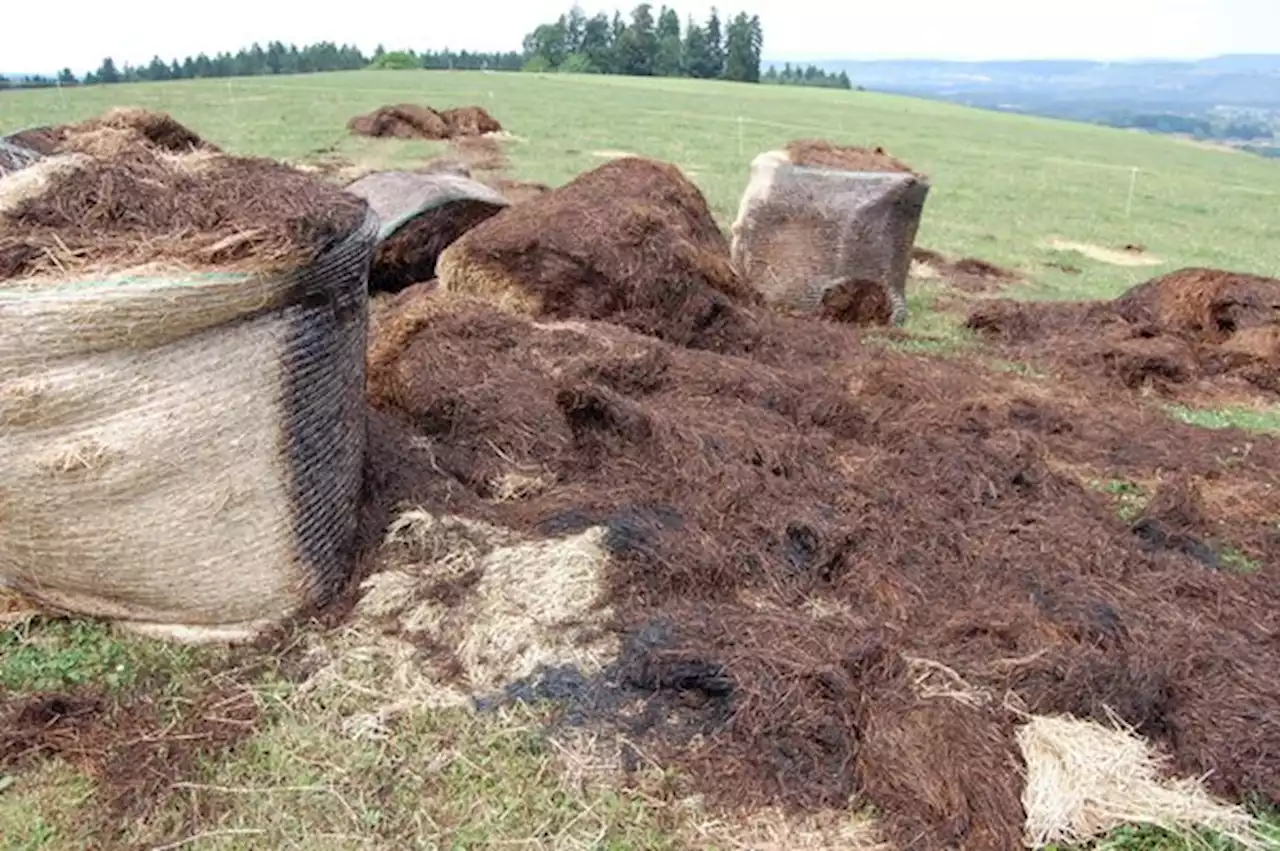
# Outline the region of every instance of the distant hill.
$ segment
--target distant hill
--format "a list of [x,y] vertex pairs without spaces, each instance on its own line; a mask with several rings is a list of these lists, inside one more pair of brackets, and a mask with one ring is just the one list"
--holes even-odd
[[[1116,62],[1077,60],[1007,60],[970,62],[927,60],[832,60],[792,63],[803,65],[812,64],[832,73],[846,72],[855,87],[955,102],[976,107],[1070,119],[1218,141],[1270,156],[1280,156],[1280,54],[1241,54],[1190,61],[1159,60]],[[766,60],[764,64],[782,66],[785,60]]]

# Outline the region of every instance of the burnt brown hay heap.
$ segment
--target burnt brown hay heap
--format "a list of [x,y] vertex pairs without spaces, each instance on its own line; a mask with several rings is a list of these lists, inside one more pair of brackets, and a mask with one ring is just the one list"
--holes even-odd
[[749,348],[756,338],[755,320],[745,308],[759,299],[738,277],[729,261],[726,241],[700,191],[671,165],[644,158],[628,157],[608,162],[527,203],[516,205],[471,230],[442,253],[437,270],[442,289],[479,296],[514,311],[547,318],[602,319],[680,344],[724,350]]
[[380,107],[368,114],[353,117],[348,123],[348,128],[353,134],[374,137],[432,140],[443,140],[469,136],[478,136],[502,130],[501,124],[480,106],[461,107],[440,111],[424,106],[408,103]]
[[406,172],[378,172],[364,177],[347,186],[346,191],[367,201],[381,221],[380,241],[369,281],[370,292],[396,292],[412,284],[434,279],[437,260],[442,251],[470,229],[498,213],[508,205],[505,198],[487,186],[454,173],[437,169],[432,171]]
[[224,156],[203,151],[180,156],[141,142],[109,150],[105,155],[64,154],[42,160],[14,178],[49,177],[49,188],[29,198],[18,194],[18,184],[0,185],[0,279],[24,278],[88,268],[100,273],[161,261],[197,268],[235,269],[246,263],[257,270],[308,263],[335,241],[355,229],[366,214],[364,202],[302,172],[267,159]]
[[891,156],[881,147],[870,148],[837,145],[825,139],[799,139],[789,142],[784,148],[791,162],[802,167],[822,168],[856,172],[899,172],[917,175],[918,173],[907,164]]
[[1148,386],[1169,396],[1236,388],[1280,396],[1280,280],[1205,268],[1187,268],[1153,279],[1108,302],[1044,303],[991,302],[970,312],[966,325],[1014,354],[1079,374],[1099,371],[1129,388]]
[[[1089,399],[1046,393],[1039,384],[950,361],[915,358],[860,346],[853,328],[785,320],[759,327],[769,359],[690,349],[661,326],[649,337],[600,321],[546,322],[458,293],[401,292],[378,317],[370,350],[369,395],[381,436],[370,458],[370,483],[382,496],[548,538],[603,524],[612,558],[608,595],[627,646],[606,675],[570,687],[566,718],[622,732],[648,756],[675,766],[715,805],[732,808],[778,805],[805,810],[873,805],[899,848],[1001,851],[1022,846],[1022,766],[1013,733],[1026,714],[1068,713],[1106,723],[1111,711],[1172,752],[1180,773],[1202,775],[1219,794],[1280,802],[1280,672],[1275,664],[1280,588],[1269,574],[1280,545],[1273,519],[1280,510],[1280,441],[1256,436],[1241,457],[1239,435],[1185,427],[1121,395]],[[505,211],[455,243],[482,245],[538,299],[534,316],[635,318],[602,295],[609,260],[591,246],[612,242],[622,219],[584,212],[585,181],[572,193]],[[1120,517],[1113,497],[1090,483],[1111,478],[1146,482],[1152,499],[1139,517]],[[515,499],[499,499],[497,483],[514,469],[543,469],[552,485]],[[623,161],[602,184],[676,182],[661,166]],[[566,696],[566,672],[550,671],[509,693]],[[1266,566],[1262,573],[1238,572],[1224,555],[1230,548]],[[567,226],[601,223],[573,242]]]

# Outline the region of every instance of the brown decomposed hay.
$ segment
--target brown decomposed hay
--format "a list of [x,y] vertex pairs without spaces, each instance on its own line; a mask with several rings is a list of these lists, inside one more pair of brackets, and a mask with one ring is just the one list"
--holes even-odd
[[928,279],[940,279],[949,286],[969,292],[984,292],[1020,280],[1019,274],[977,257],[950,258],[937,251],[917,246],[912,249],[913,275]]
[[824,139],[799,139],[788,142],[784,149],[790,161],[797,166],[833,169],[845,171],[902,172],[920,176],[917,172],[905,163],[891,156],[882,147],[868,148],[852,146],[841,146]]
[[512,204],[522,203],[536,199],[551,191],[551,187],[544,183],[518,180],[501,177],[495,178],[483,179],[483,182],[502,193]]
[[422,213],[379,244],[369,282],[370,292],[394,292],[414,283],[434,279],[437,260],[442,252],[466,232],[500,212],[501,208],[480,200],[457,200]]
[[374,137],[408,139],[441,140],[451,137],[448,124],[438,112],[428,107],[406,103],[398,105],[383,106],[368,114],[356,116],[348,121],[348,129],[352,134]]
[[468,106],[438,111],[433,108],[409,103],[381,107],[368,114],[353,117],[347,125],[350,132],[362,136],[408,139],[437,140],[452,139],[465,136],[477,136],[502,131],[501,124],[480,106]]
[[[775,806],[794,813],[873,805],[895,845],[999,851],[1021,846],[1026,827],[1024,768],[1015,732],[1030,714],[1107,721],[1114,715],[1168,752],[1179,776],[1208,776],[1209,789],[1233,803],[1252,795],[1280,803],[1280,682],[1271,647],[1280,623],[1280,589],[1268,574],[1228,571],[1213,556],[1228,544],[1269,565],[1280,546],[1271,518],[1280,515],[1280,441],[1262,435],[1242,454],[1239,436],[1181,425],[1124,394],[1037,393],[1032,383],[979,369],[969,362],[914,357],[861,345],[855,328],[776,317],[756,325],[756,345],[725,354],[657,327],[644,334],[589,317],[631,318],[564,295],[562,308],[532,317],[501,310],[482,296],[413,288],[380,307],[369,346],[370,484],[382,504],[398,501],[547,544],[590,534],[608,554],[598,606],[608,605],[621,650],[601,681],[584,674],[590,698],[569,705],[597,729],[624,733],[658,764],[676,766],[712,809],[729,814]],[[559,273],[599,287],[608,278],[583,274],[591,244],[528,226],[502,235],[517,263],[516,244],[546,251],[541,233],[555,234]],[[1120,518],[1114,497],[1065,473],[1063,465],[1155,485],[1145,516]],[[1230,500],[1198,498],[1200,483],[1221,479],[1220,457],[1233,459],[1230,476],[1259,501],[1250,512],[1232,512]],[[547,473],[545,486],[506,500],[498,484],[512,470]],[[550,223],[593,220],[549,195]],[[618,163],[620,184],[632,168],[652,185],[662,169]],[[514,207],[469,233],[457,245],[521,212]],[[430,682],[456,682],[460,668],[444,665]],[[518,685],[535,693],[548,674],[536,672]],[[552,276],[533,260],[524,280]]]
[[472,172],[497,172],[506,168],[508,164],[506,156],[498,142],[490,137],[468,136],[454,137],[452,145],[458,156]]
[[443,110],[440,114],[449,128],[451,137],[481,136],[492,133],[499,133],[503,131],[502,125],[482,107],[476,106],[464,106]]
[[89,269],[99,273],[122,270],[145,263],[163,263],[187,269],[269,269],[308,263],[336,240],[352,232],[366,213],[365,202],[300,171],[264,158],[231,157],[202,150],[181,156],[149,145],[124,146],[90,156],[83,154],[55,156],[0,180],[0,280],[67,275]]
[[216,153],[220,150],[167,113],[136,107],[115,107],[98,116],[77,123],[35,128],[15,134],[9,138],[44,155],[73,152],[110,155],[141,146],[147,146],[177,154],[186,154],[199,151]]
[[989,302],[970,312],[965,324],[1016,357],[1046,362],[1078,375],[1101,374],[1130,388],[1150,387],[1167,396],[1190,395],[1210,387],[1229,394],[1233,389],[1274,398],[1280,394],[1280,280],[1205,268],[1186,268],[1151,280],[1108,302],[1050,303]]
[[716,225],[704,196],[673,166],[644,158],[625,158],[599,166],[535,200],[511,208],[475,227],[442,253],[437,271],[443,290],[478,295],[516,311],[548,318],[605,319],[682,344],[718,347],[750,346],[755,324],[741,306],[759,302],[758,296],[742,282],[730,264],[725,237]]

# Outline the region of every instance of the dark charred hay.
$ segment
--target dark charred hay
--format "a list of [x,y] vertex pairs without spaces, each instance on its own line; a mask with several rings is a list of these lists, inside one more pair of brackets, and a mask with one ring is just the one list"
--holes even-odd
[[[618,629],[633,639],[602,687],[555,670],[513,692],[570,695],[568,715],[637,735],[645,752],[683,769],[717,806],[844,807],[851,798],[877,807],[900,848],[1019,848],[1023,823],[1019,758],[1010,734],[1019,712],[1068,713],[1104,721],[1112,710],[1173,753],[1182,772],[1203,774],[1221,795],[1280,801],[1280,671],[1275,662],[1280,623],[1280,589],[1267,573],[1280,547],[1280,442],[1233,433],[1198,430],[1149,411],[1121,392],[1077,398],[954,362],[859,347],[855,331],[821,322],[774,321],[759,332],[777,338],[742,357],[680,347],[595,321],[536,322],[470,298],[412,288],[385,302],[375,314],[368,371],[373,423],[369,481],[375,506],[404,500],[547,537],[603,523],[614,562],[609,580]],[[1153,483],[1154,497],[1137,523],[1121,519],[1112,498],[1087,481],[1108,476]],[[553,472],[557,485],[515,501],[494,500],[493,483],[513,465],[539,465]],[[1269,565],[1259,574],[1237,573],[1200,557],[1230,545]],[[1251,494],[1247,512],[1232,510],[1240,493]]]
[[700,191],[672,165],[629,156],[604,164],[527,203],[516,205],[469,231],[441,255],[438,271],[441,289],[477,295],[516,311],[540,317],[603,319],[683,345],[722,350],[742,350],[758,341],[757,320],[744,308],[759,304],[759,296],[737,275],[729,260],[728,245]]
[[357,227],[368,209],[363,201],[311,175],[268,159],[235,157],[205,152],[176,155],[143,144],[100,156],[79,155],[71,162],[51,157],[26,170],[50,167],[44,191],[0,208],[0,280],[51,274],[59,276],[85,268],[104,273],[150,262],[168,262],[195,268],[247,268],[265,270],[307,263]]
[[396,105],[383,106],[368,114],[353,117],[348,123],[348,130],[353,134],[374,137],[431,140],[442,140],[468,136],[478,136],[503,130],[500,123],[479,106],[461,107],[440,111],[424,106],[405,103]]
[[1280,280],[1202,268],[1188,268],[1148,281],[1110,302],[1062,303],[989,302],[970,312],[965,325],[1007,350],[1011,357],[1044,362],[1072,374],[1100,373],[1130,389],[1149,387],[1168,397],[1238,390],[1273,397],[1280,396]]
[[907,164],[891,156],[881,146],[872,149],[850,146],[840,146],[823,139],[800,139],[789,142],[784,149],[792,163],[800,166],[833,169],[847,171],[900,172],[918,174]]

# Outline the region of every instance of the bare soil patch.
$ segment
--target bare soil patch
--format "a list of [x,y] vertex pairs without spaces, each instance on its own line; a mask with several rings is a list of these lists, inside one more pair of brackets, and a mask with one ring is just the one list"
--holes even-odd
[[989,302],[970,312],[965,324],[1005,350],[1012,357],[1043,362],[1080,377],[1099,376],[1131,389],[1150,388],[1168,398],[1193,398],[1199,394],[1280,398],[1280,280],[1203,268],[1187,268],[1148,281],[1112,301],[1076,303]]
[[[685,323],[687,298],[648,303],[642,323],[624,309],[568,299],[552,310],[522,316],[471,296],[413,288],[379,309],[370,350],[372,504],[400,500],[533,536],[560,538],[603,526],[607,596],[624,647],[614,665],[597,675],[557,667],[513,684],[498,699],[560,698],[566,722],[623,731],[653,759],[682,766],[714,805],[740,811],[769,806],[811,811],[873,803],[902,847],[1019,848],[1024,826],[1022,763],[1014,732],[1026,712],[1109,721],[1112,711],[1173,754],[1175,770],[1208,778],[1216,794],[1280,801],[1280,681],[1272,658],[1280,623],[1277,585],[1264,574],[1236,574],[1219,555],[1229,546],[1265,562],[1280,551],[1280,533],[1269,520],[1280,511],[1280,441],[1254,437],[1242,456],[1240,435],[1185,427],[1106,387],[1086,397],[984,372],[962,361],[915,358],[861,346],[856,331],[836,324],[777,318],[725,294],[727,312],[754,320],[754,344],[718,352]],[[1080,470],[1155,483],[1152,497],[1136,521],[1119,517],[1113,497],[1080,479]],[[498,485],[512,470],[546,470],[552,484],[503,500]],[[1246,512],[1209,496],[1225,482],[1261,496]]]
[[969,292],[983,292],[992,290],[1022,280],[1019,274],[979,258],[969,257],[954,259],[927,248],[915,247],[912,251],[912,261],[917,267],[917,274],[929,279],[940,279],[950,286]]
[[1117,250],[1082,242],[1054,239],[1049,242],[1049,246],[1056,250],[1076,253],[1096,261],[1112,265],[1137,267],[1162,265],[1164,261],[1141,250],[1133,250],[1137,246],[1127,246],[1123,249]]

